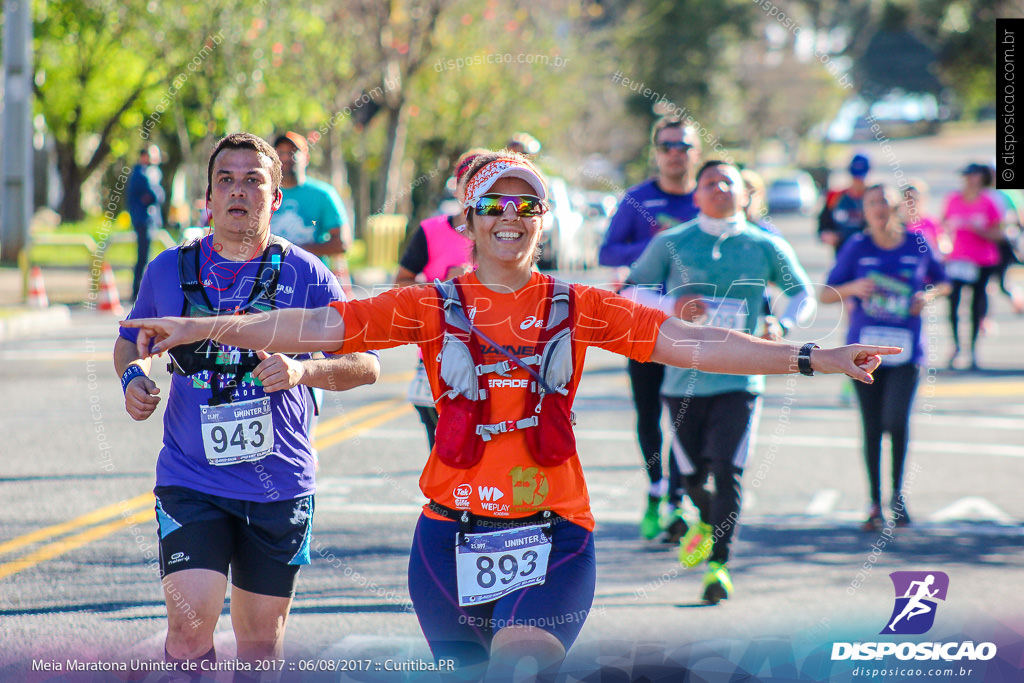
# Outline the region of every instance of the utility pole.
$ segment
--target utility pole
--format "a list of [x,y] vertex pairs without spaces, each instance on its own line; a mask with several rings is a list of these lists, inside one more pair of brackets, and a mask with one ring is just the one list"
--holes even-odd
[[2,197],[2,222],[0,226],[0,262],[16,263],[20,252],[27,246],[32,209],[33,153],[32,136],[32,29],[31,0],[4,0],[3,59],[4,63],[2,165],[3,180]]

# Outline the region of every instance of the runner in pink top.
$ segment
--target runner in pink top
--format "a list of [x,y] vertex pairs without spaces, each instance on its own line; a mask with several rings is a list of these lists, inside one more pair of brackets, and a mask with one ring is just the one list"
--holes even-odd
[[987,286],[989,280],[998,268],[1000,257],[998,244],[1002,237],[1001,212],[985,188],[992,186],[993,170],[985,165],[972,163],[963,170],[964,186],[960,192],[953,192],[947,198],[943,214],[943,229],[952,239],[952,249],[946,260],[946,272],[952,282],[952,291],[950,295],[950,319],[954,344],[954,351],[949,362],[950,369],[955,369],[955,362],[960,352],[959,323],[958,314],[961,292],[964,287],[972,288],[971,321],[971,355],[970,370],[978,369],[976,346],[977,339],[988,309]]
[[[454,215],[440,215],[423,220],[412,235],[400,261],[394,284],[398,287],[410,286],[439,279],[446,280],[473,270],[472,241],[464,235],[464,215],[460,212]],[[416,373],[409,387],[407,397],[416,409],[427,433],[429,447],[433,449],[438,416],[420,354]],[[473,161],[483,150],[478,148],[467,151],[456,162],[454,178],[456,182],[455,197],[461,207],[464,197],[463,177]]]

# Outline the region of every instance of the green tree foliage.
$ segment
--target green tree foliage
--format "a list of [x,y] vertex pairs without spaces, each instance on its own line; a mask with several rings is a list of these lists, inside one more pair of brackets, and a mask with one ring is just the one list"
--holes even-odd
[[83,216],[81,205],[81,185],[104,164],[110,154],[121,155],[129,150],[123,135],[132,122],[139,120],[145,99],[155,93],[164,75],[153,68],[157,50],[149,37],[153,30],[145,3],[135,0],[119,2],[46,0],[35,4],[34,44],[36,109],[43,115],[55,141],[63,192],[60,212],[64,220],[80,220]]
[[[330,179],[343,193],[350,183],[358,218],[380,211],[433,211],[455,156],[470,146],[501,147],[514,131],[527,130],[544,144],[540,162],[552,172],[582,184],[587,178],[579,168],[594,153],[618,163],[634,161],[634,177],[646,171],[646,134],[655,115],[673,110],[693,116],[713,134],[732,144],[752,144],[779,135],[803,136],[831,113],[844,93],[834,76],[798,52],[796,33],[787,34],[784,45],[765,48],[766,30],[780,22],[760,3],[747,0],[541,0],[516,6],[494,0],[262,0],[207,0],[202,3],[171,3],[164,0],[34,0],[37,109],[56,143],[64,194],[61,212],[66,220],[82,216],[82,184],[113,161],[131,160],[142,145],[155,140],[165,151],[165,182],[185,172],[188,196],[199,199],[205,187],[206,158],[213,141],[227,132],[246,129],[269,138],[291,128],[309,137],[314,174]],[[900,3],[917,40],[937,55],[937,76],[966,102],[990,100],[994,21],[1012,3],[989,0],[922,0]],[[882,24],[884,0],[780,0],[772,5],[795,17],[825,55],[862,54]],[[873,69],[881,76],[897,77],[899,69]],[[908,65],[915,75],[927,70],[923,63]],[[622,85],[625,78],[649,91]]]
[[911,13],[910,21],[937,53],[937,73],[941,81],[956,94],[959,110],[972,114],[994,102],[995,84],[996,17],[1024,17],[1024,10],[1020,2],[1000,0],[923,0],[907,5]]
[[[742,40],[750,37],[757,10],[749,0],[723,0],[719,2],[704,2],[700,0],[641,0],[630,4],[624,9],[620,21],[620,53],[623,57],[623,73],[632,79],[641,81],[658,93],[666,96],[676,104],[697,112],[712,108],[715,99],[714,81],[730,64],[730,48]],[[629,96],[630,109],[650,122],[655,118],[650,98],[637,92]]]

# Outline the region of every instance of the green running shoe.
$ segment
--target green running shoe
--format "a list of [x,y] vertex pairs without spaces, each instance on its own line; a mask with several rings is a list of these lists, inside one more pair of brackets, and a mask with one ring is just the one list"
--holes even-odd
[[648,504],[640,524],[640,528],[641,534],[644,539],[651,540],[657,537],[660,533],[662,529],[660,517],[660,509],[661,499],[649,497]]
[[680,541],[679,560],[682,565],[689,568],[696,567],[709,557],[713,543],[711,526],[703,522],[699,522],[690,527]]
[[708,565],[708,569],[703,578],[703,591],[702,600],[709,604],[714,605],[724,599],[727,599],[733,592],[733,585],[727,569],[724,563],[710,562]]

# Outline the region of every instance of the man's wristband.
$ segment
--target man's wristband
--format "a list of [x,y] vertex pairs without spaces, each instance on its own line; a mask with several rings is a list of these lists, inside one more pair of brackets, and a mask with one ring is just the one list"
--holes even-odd
[[135,378],[139,376],[145,377],[146,375],[142,368],[135,364],[130,364],[121,376],[122,392],[126,393],[128,384]]
[[810,361],[811,351],[820,348],[817,344],[809,342],[803,345],[798,352],[797,359],[798,369],[800,373],[806,376],[813,376],[814,372]]

